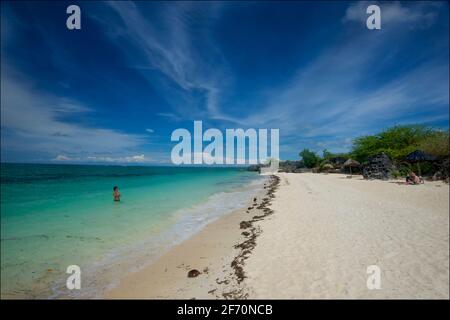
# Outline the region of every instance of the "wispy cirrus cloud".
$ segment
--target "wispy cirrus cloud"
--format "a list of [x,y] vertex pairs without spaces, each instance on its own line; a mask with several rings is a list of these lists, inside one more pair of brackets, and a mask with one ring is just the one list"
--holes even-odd
[[[404,41],[405,37],[414,38],[407,28],[400,28],[401,25],[409,27],[419,24],[421,28],[429,27],[438,16],[438,5],[417,3],[405,8],[399,3],[382,4],[382,18],[390,22],[392,27],[386,26],[381,33],[369,34],[365,27],[367,3],[359,2],[349,7],[343,22],[359,21],[361,29],[352,33],[343,41],[332,44],[325,49],[322,54],[305,66],[299,68],[294,77],[283,86],[274,90],[259,111],[236,120],[237,124],[259,127],[280,128],[280,141],[290,147],[281,147],[282,151],[306,146],[316,149],[329,148],[333,150],[346,151],[351,144],[349,138],[372,132],[389,125],[413,123],[428,123],[448,120],[449,87],[448,51],[440,53],[436,48],[430,48],[431,52],[412,66],[396,72],[391,66],[401,69],[397,57],[398,51],[393,44]],[[384,73],[384,81],[376,81],[380,72]]]
[[[392,124],[448,120],[448,89],[448,55],[437,55],[431,59],[419,59],[416,64],[397,73],[389,70],[389,66],[397,61],[398,50],[394,44],[407,38],[413,39],[410,29],[427,29],[434,24],[439,15],[440,3],[414,3],[405,5],[399,2],[381,3],[383,30],[378,33],[369,33],[365,26],[367,1],[352,3],[347,9],[342,19],[342,34],[354,30],[339,42],[329,44],[317,58],[300,67],[292,78],[267,94],[258,102],[262,107],[257,110],[249,107],[250,112],[241,111],[240,115],[228,113],[221,100],[225,90],[223,80],[232,81],[234,74],[225,74],[222,69],[226,61],[213,45],[202,49],[213,57],[214,64],[205,63],[193,47],[194,40],[189,24],[195,17],[196,7],[173,5],[160,20],[168,23],[158,30],[140,14],[139,8],[135,4],[111,3],[112,7],[121,17],[127,28],[127,34],[133,38],[133,42],[147,56],[149,65],[161,72],[181,88],[182,98],[177,100],[173,112],[159,113],[160,116],[177,121],[193,118],[219,120],[245,127],[280,128],[281,143],[309,145],[344,150],[350,146],[349,138]],[[205,92],[205,109],[198,109],[198,104],[191,105],[192,98],[189,94],[196,91]],[[384,72],[387,76],[383,82],[374,82],[376,72]],[[340,141],[338,145],[327,138]]]
[[[444,126],[448,116],[448,20],[448,3],[422,2],[380,2],[382,13],[382,31],[369,31],[365,25],[367,1],[337,4],[288,3],[158,2],[87,2],[83,4],[84,28],[78,33],[68,33],[51,19],[28,19],[38,8],[25,2],[9,3],[2,12],[2,156],[16,154],[18,160],[26,153],[37,158],[63,162],[79,161],[127,162],[143,154],[145,161],[170,162],[170,132],[177,126],[190,126],[191,120],[203,120],[205,127],[230,128],[280,128],[281,158],[296,158],[300,149],[308,147],[318,151],[325,148],[335,151],[347,151],[354,136],[375,132],[392,124],[427,123]],[[27,78],[3,70],[10,65]],[[94,50],[87,50],[86,42],[97,40]],[[40,14],[45,16],[54,6],[49,4]],[[40,45],[32,41],[43,37]],[[309,14],[298,20],[306,9]],[[334,6],[332,14],[325,11]]]
[[[176,116],[170,118],[194,118],[199,116],[219,119],[224,116],[220,108],[220,95],[229,78],[226,72],[226,61],[211,39],[209,33],[209,29],[220,14],[221,3],[214,3],[176,2],[172,4],[166,4],[160,9],[157,24],[144,17],[138,5],[132,2],[122,2],[110,1],[109,5],[120,18],[123,29],[118,22],[103,24],[113,39],[122,39],[126,41],[123,50],[127,52],[130,45],[139,51],[138,56],[146,60],[136,59],[136,53],[129,55],[130,63],[147,78],[149,72],[157,70],[165,77],[156,82],[151,78],[152,83],[169,93],[166,97],[171,103]],[[197,39],[201,39],[201,47],[199,47]],[[191,30],[195,25],[195,33]]]
[[146,142],[144,135],[127,134],[116,130],[86,126],[78,122],[68,121],[67,117],[83,117],[90,113],[90,109],[70,99],[36,91],[31,84],[16,74],[13,77],[11,68],[2,65],[1,99],[2,157],[5,161],[16,154],[33,152],[37,158],[48,159],[56,156],[56,160],[66,160],[79,157],[83,154],[110,153],[121,153],[137,149]]

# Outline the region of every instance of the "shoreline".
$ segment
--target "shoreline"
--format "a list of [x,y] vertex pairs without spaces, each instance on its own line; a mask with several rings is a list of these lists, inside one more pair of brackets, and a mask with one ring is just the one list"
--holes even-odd
[[[261,231],[251,225],[255,221],[260,220],[272,213],[267,207],[269,203],[268,195],[272,198],[278,183],[278,178],[271,176],[266,180],[261,188],[245,207],[231,212],[209,223],[202,229],[181,243],[173,247],[153,263],[136,272],[125,275],[117,286],[105,292],[103,298],[118,299],[124,298],[129,299],[141,298],[156,299],[166,299],[170,298],[181,299],[203,298],[208,299],[238,299],[246,298],[248,294],[242,282],[245,276],[242,267],[246,258],[255,245],[255,240]],[[201,273],[196,277],[190,278],[186,275],[193,269],[197,270]]]
[[[160,233],[160,239],[165,239],[158,253],[154,253],[152,242],[147,240],[145,244],[140,244],[139,248],[135,246],[127,248],[132,252],[139,249],[140,254],[131,255],[122,251],[122,256],[121,261],[115,261],[114,264],[118,267],[123,269],[116,272],[111,268],[100,271],[101,282],[95,278],[91,292],[82,292],[77,295],[71,295],[70,292],[55,298],[69,298],[73,299],[86,298],[100,298],[110,291],[117,287],[123,279],[130,275],[146,269],[154,264],[166,254],[176,247],[182,244],[190,239],[209,225],[234,212],[239,212],[248,205],[248,199],[252,198],[256,195],[260,193],[268,179],[263,179],[259,178],[240,184],[232,189],[222,190],[211,195],[203,201],[188,207],[174,211],[174,216],[184,216],[163,233]],[[145,249],[145,246],[152,248],[152,254],[148,254]],[[123,255],[131,257],[131,260],[124,260]],[[116,279],[112,282],[111,283],[111,279]],[[122,267],[128,265],[125,269]]]
[[[244,207],[257,191],[261,190],[266,179],[260,177],[255,173],[232,169],[229,174],[221,169],[218,174],[206,179],[206,184],[184,184],[188,190],[172,194],[162,190],[153,207],[152,194],[146,195],[141,191],[143,205],[136,207],[130,197],[124,202],[111,204],[114,209],[108,210],[109,204],[101,206],[107,214],[95,216],[98,212],[88,215],[91,225],[101,227],[88,230],[75,228],[65,231],[64,227],[72,221],[84,221],[78,210],[66,211],[64,217],[64,224],[58,225],[58,232],[41,227],[35,231],[38,235],[35,240],[42,241],[46,247],[59,240],[58,246],[65,249],[60,252],[73,254],[67,262],[59,257],[53,260],[47,259],[40,265],[25,265],[20,275],[31,274],[33,278],[27,283],[19,283],[20,276],[11,276],[7,278],[9,282],[2,282],[2,299],[80,299],[99,298],[110,289],[115,287],[121,278],[153,263],[174,246],[188,239],[211,222],[237,209]],[[81,290],[69,290],[66,286],[66,265],[79,265],[83,273]],[[2,237],[2,247],[18,243],[25,248],[30,239],[14,235]],[[7,274],[3,268],[8,260],[2,258],[2,281]],[[187,200],[190,194],[204,194],[202,199],[191,197]],[[106,224],[109,228],[103,228],[103,219],[108,219]],[[157,214],[163,210],[166,212],[159,219]],[[92,249],[98,249],[99,254],[92,254]],[[185,204],[179,205],[178,198]],[[27,261],[40,261],[38,258]],[[43,276],[37,272],[42,269]],[[35,235],[32,228],[29,233]],[[46,222],[53,221],[47,218]],[[11,268],[6,271],[18,269]]]
[[[449,186],[440,182],[428,182],[424,185],[416,186],[399,185],[397,181],[367,181],[358,176],[348,179],[342,174],[296,174],[278,173],[265,182],[264,187],[246,209],[234,211],[212,222],[190,238],[173,248],[154,263],[140,271],[125,276],[117,287],[105,293],[105,298],[182,299],[282,299],[340,298],[344,299],[423,298],[448,298],[449,265],[448,260],[448,209]],[[382,285],[380,290],[368,290],[366,268],[371,265],[379,265],[382,271]],[[188,272],[195,269],[201,273],[197,276],[189,279]]]

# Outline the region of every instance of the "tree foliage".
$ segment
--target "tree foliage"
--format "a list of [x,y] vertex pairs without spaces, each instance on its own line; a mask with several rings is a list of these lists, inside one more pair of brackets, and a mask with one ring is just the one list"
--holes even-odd
[[302,157],[305,167],[309,168],[313,168],[314,167],[319,163],[320,159],[317,155],[317,154],[312,151],[309,150],[309,149],[305,149],[298,154]]
[[441,159],[449,156],[449,131],[444,131],[421,125],[405,125],[401,126],[395,126],[384,130],[377,134],[358,137],[354,140],[351,152],[347,154],[341,153],[333,153],[325,149],[322,152],[322,158],[314,152],[308,149],[304,149],[300,154],[306,167],[310,168],[317,167],[322,167],[329,163],[333,162],[333,158],[341,157],[346,158],[352,158],[362,163],[368,160],[368,158],[379,154],[383,152],[387,154],[390,158],[398,163],[403,163],[405,156],[416,150],[420,150],[433,155]]
[[324,160],[328,160],[334,157],[334,154],[326,149],[324,149],[322,153],[322,156]]
[[449,157],[449,131],[435,131],[429,136],[422,140],[419,144],[419,149],[423,151],[433,155],[437,157]]
[[361,162],[366,161],[368,157],[376,155],[382,152],[386,153],[391,159],[400,159],[404,157],[409,153],[420,148],[422,142],[431,137],[437,132],[429,127],[418,125],[408,125],[406,126],[395,126],[387,129],[375,135],[363,136],[355,139],[353,143],[353,148],[351,154],[355,159]]

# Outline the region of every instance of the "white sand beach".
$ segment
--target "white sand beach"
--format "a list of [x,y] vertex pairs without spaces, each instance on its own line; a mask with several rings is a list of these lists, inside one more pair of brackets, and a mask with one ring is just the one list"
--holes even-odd
[[[230,214],[206,226],[201,232],[174,248],[155,263],[136,273],[126,276],[119,286],[104,294],[108,298],[296,298],[303,299],[326,298],[449,298],[449,186],[441,182],[427,182],[421,186],[399,185],[397,181],[367,181],[356,175],[351,180],[340,174],[279,173],[279,186],[274,188],[274,197],[269,205],[264,194],[258,195],[257,204]],[[381,271],[381,289],[368,290],[366,283],[369,276],[366,271],[369,265],[377,265]],[[196,268],[202,273],[194,278],[187,278],[187,271]],[[240,229],[241,222],[252,220],[251,227]],[[239,265],[241,268],[243,280],[239,281]]]

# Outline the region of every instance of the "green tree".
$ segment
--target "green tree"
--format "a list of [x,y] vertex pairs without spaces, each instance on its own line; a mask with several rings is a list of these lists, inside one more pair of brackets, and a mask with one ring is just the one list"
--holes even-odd
[[421,141],[419,145],[419,149],[423,151],[433,155],[437,157],[444,157],[449,156],[449,131],[436,131]]
[[366,161],[368,157],[373,156],[382,152],[386,153],[391,159],[399,159],[405,156],[409,153],[419,148],[422,141],[432,136],[434,132],[431,128],[420,125],[409,125],[405,126],[396,126],[385,130],[375,135],[363,136],[355,139],[353,143],[353,148],[351,154],[352,157],[359,161]]
[[320,159],[314,152],[309,150],[310,149],[304,149],[304,150],[299,153],[299,154],[302,158],[305,166],[308,168],[312,168],[316,166],[319,163]]
[[334,154],[329,151],[326,149],[324,149],[322,155],[323,153],[323,158],[324,160],[328,160],[334,157]]

